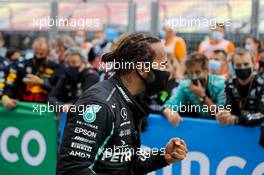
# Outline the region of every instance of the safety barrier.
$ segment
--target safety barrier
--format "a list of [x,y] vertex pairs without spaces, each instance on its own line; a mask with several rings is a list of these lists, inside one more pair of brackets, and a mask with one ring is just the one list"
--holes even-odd
[[[164,147],[171,137],[179,137],[185,140],[188,145],[189,152],[187,158],[183,161],[149,174],[166,175],[178,174],[185,175],[264,175],[264,149],[259,146],[258,143],[260,132],[259,127],[249,128],[238,126],[221,126],[214,121],[201,119],[184,118],[183,122],[177,127],[173,127],[168,121],[161,116],[151,114],[148,119],[148,125],[147,130],[142,135],[142,143],[145,147],[158,148]],[[19,174],[24,175],[28,174],[33,175],[54,175],[56,160],[56,140],[57,131],[55,115],[49,112],[44,112],[40,116],[35,107],[38,104],[32,103],[23,103],[19,102],[16,109],[9,111],[5,109],[0,105],[0,174],[7,175],[15,175]],[[63,121],[66,119],[64,114]]]
[[[56,155],[56,140],[57,130],[55,117],[54,113],[47,112],[39,113],[37,106],[39,107],[40,104],[32,103],[28,103],[18,102],[17,107],[13,110],[8,110],[3,108],[2,104],[0,104],[0,149],[1,147],[0,155],[0,175],[55,175]],[[48,107],[41,103],[42,107]]]
[[148,173],[152,175],[156,174],[159,175],[172,175],[176,174],[187,175],[264,175],[264,149],[258,145],[260,133],[259,127],[252,128],[248,128],[240,126],[220,126],[216,121],[201,119],[184,118],[182,123],[178,127],[174,127],[165,119],[159,115],[151,115],[148,120],[148,124],[147,131],[142,134],[142,143],[144,146],[158,148],[164,147],[170,138],[175,137],[179,137],[185,140],[188,145],[189,152],[187,157],[184,161],[174,164],[156,172]]

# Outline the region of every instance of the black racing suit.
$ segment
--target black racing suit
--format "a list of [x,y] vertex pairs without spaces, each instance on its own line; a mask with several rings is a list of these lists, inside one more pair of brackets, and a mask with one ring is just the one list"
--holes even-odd
[[262,135],[261,133],[260,144],[264,147],[264,112],[264,77],[262,73],[258,73],[254,78],[253,81],[246,86],[242,86],[237,83],[237,79],[235,78],[231,79],[227,82],[225,92],[226,92],[227,104],[225,105],[231,105],[231,113],[237,117],[236,125],[237,124],[238,124],[246,126],[257,126],[261,125]]
[[[96,84],[83,93],[80,98],[76,101],[75,105],[79,110],[75,113],[74,106],[70,107],[70,111],[67,115],[67,121],[62,142],[59,153],[56,171],[57,175],[73,175],[108,174],[117,175],[145,174],[168,165],[164,158],[164,149],[148,154],[140,154],[140,142],[141,124],[142,118],[148,114],[123,85],[118,75],[115,75],[109,79]],[[84,112],[79,109],[84,107]]]

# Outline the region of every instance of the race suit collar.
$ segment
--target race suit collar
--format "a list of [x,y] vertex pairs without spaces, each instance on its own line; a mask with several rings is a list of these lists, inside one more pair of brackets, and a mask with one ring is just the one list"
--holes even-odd
[[141,105],[140,101],[136,100],[136,98],[132,96],[132,95],[124,85],[120,78],[116,73],[111,79],[113,83],[118,90],[118,91],[123,98],[129,106],[130,106],[141,113],[140,114],[139,116],[142,117],[146,116],[150,113],[148,111],[141,107]]

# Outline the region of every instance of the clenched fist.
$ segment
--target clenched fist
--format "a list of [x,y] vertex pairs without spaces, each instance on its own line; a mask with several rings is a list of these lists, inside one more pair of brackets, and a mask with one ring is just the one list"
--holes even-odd
[[174,138],[170,140],[166,146],[165,151],[165,156],[164,154],[165,159],[169,165],[170,164],[179,161],[183,160],[186,156],[188,151],[187,147],[185,143],[182,139],[176,138]]

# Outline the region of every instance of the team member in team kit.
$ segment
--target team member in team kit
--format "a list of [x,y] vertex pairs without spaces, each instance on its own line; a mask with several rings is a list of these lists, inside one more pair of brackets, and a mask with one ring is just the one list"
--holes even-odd
[[264,146],[264,135],[263,131],[264,119],[264,78],[261,73],[257,73],[253,71],[254,60],[253,56],[250,52],[243,49],[237,49],[232,57],[232,64],[236,73],[236,77],[228,81],[225,90],[226,95],[227,99],[226,101],[226,105],[231,105],[231,111],[219,111],[216,117],[220,124],[227,125],[233,124],[237,124],[247,126],[261,126],[262,131],[262,135],[260,141],[260,145]]
[[9,62],[8,61],[6,58],[0,56],[0,97],[2,97],[4,91],[6,78],[8,71]]
[[8,74],[6,80],[4,92],[2,97],[2,101],[5,108],[12,109],[16,107],[16,102],[17,100],[21,101],[32,102],[46,103],[48,99],[48,94],[52,88],[52,87],[56,85],[57,80],[60,78],[61,74],[59,74],[61,67],[54,62],[48,59],[49,50],[49,46],[47,41],[44,37],[40,37],[35,39],[32,46],[34,53],[34,57],[30,59],[22,61],[16,64],[11,65],[8,71]]
[[65,53],[65,73],[54,88],[49,95],[49,102],[54,105],[64,105],[63,107],[64,111],[67,111],[72,102],[76,100],[85,90],[93,85],[99,81],[99,75],[96,70],[90,67],[87,67],[86,64],[87,57],[80,48],[74,47],[67,49]]
[[[119,44],[115,50],[104,55],[101,59],[106,62],[117,62],[121,63],[128,62],[137,65],[125,69],[121,68],[115,70],[116,73],[111,78],[96,84],[84,92],[78,100],[74,104],[78,110],[75,110],[73,105],[70,109],[67,115],[67,120],[62,143],[60,147],[56,171],[57,175],[63,175],[116,174],[144,174],[166,166],[170,164],[181,160],[185,158],[187,153],[187,147],[184,141],[178,138],[172,138],[163,149],[153,149],[148,152],[142,152],[140,148],[140,144],[141,125],[142,119],[148,115],[148,110],[142,107],[142,102],[139,97],[145,94],[150,95],[159,92],[165,87],[169,77],[169,72],[166,71],[166,52],[160,40],[144,33],[134,33],[129,35]],[[144,66],[136,66],[145,62],[156,63],[148,72]],[[83,107],[84,110],[79,110]]]

